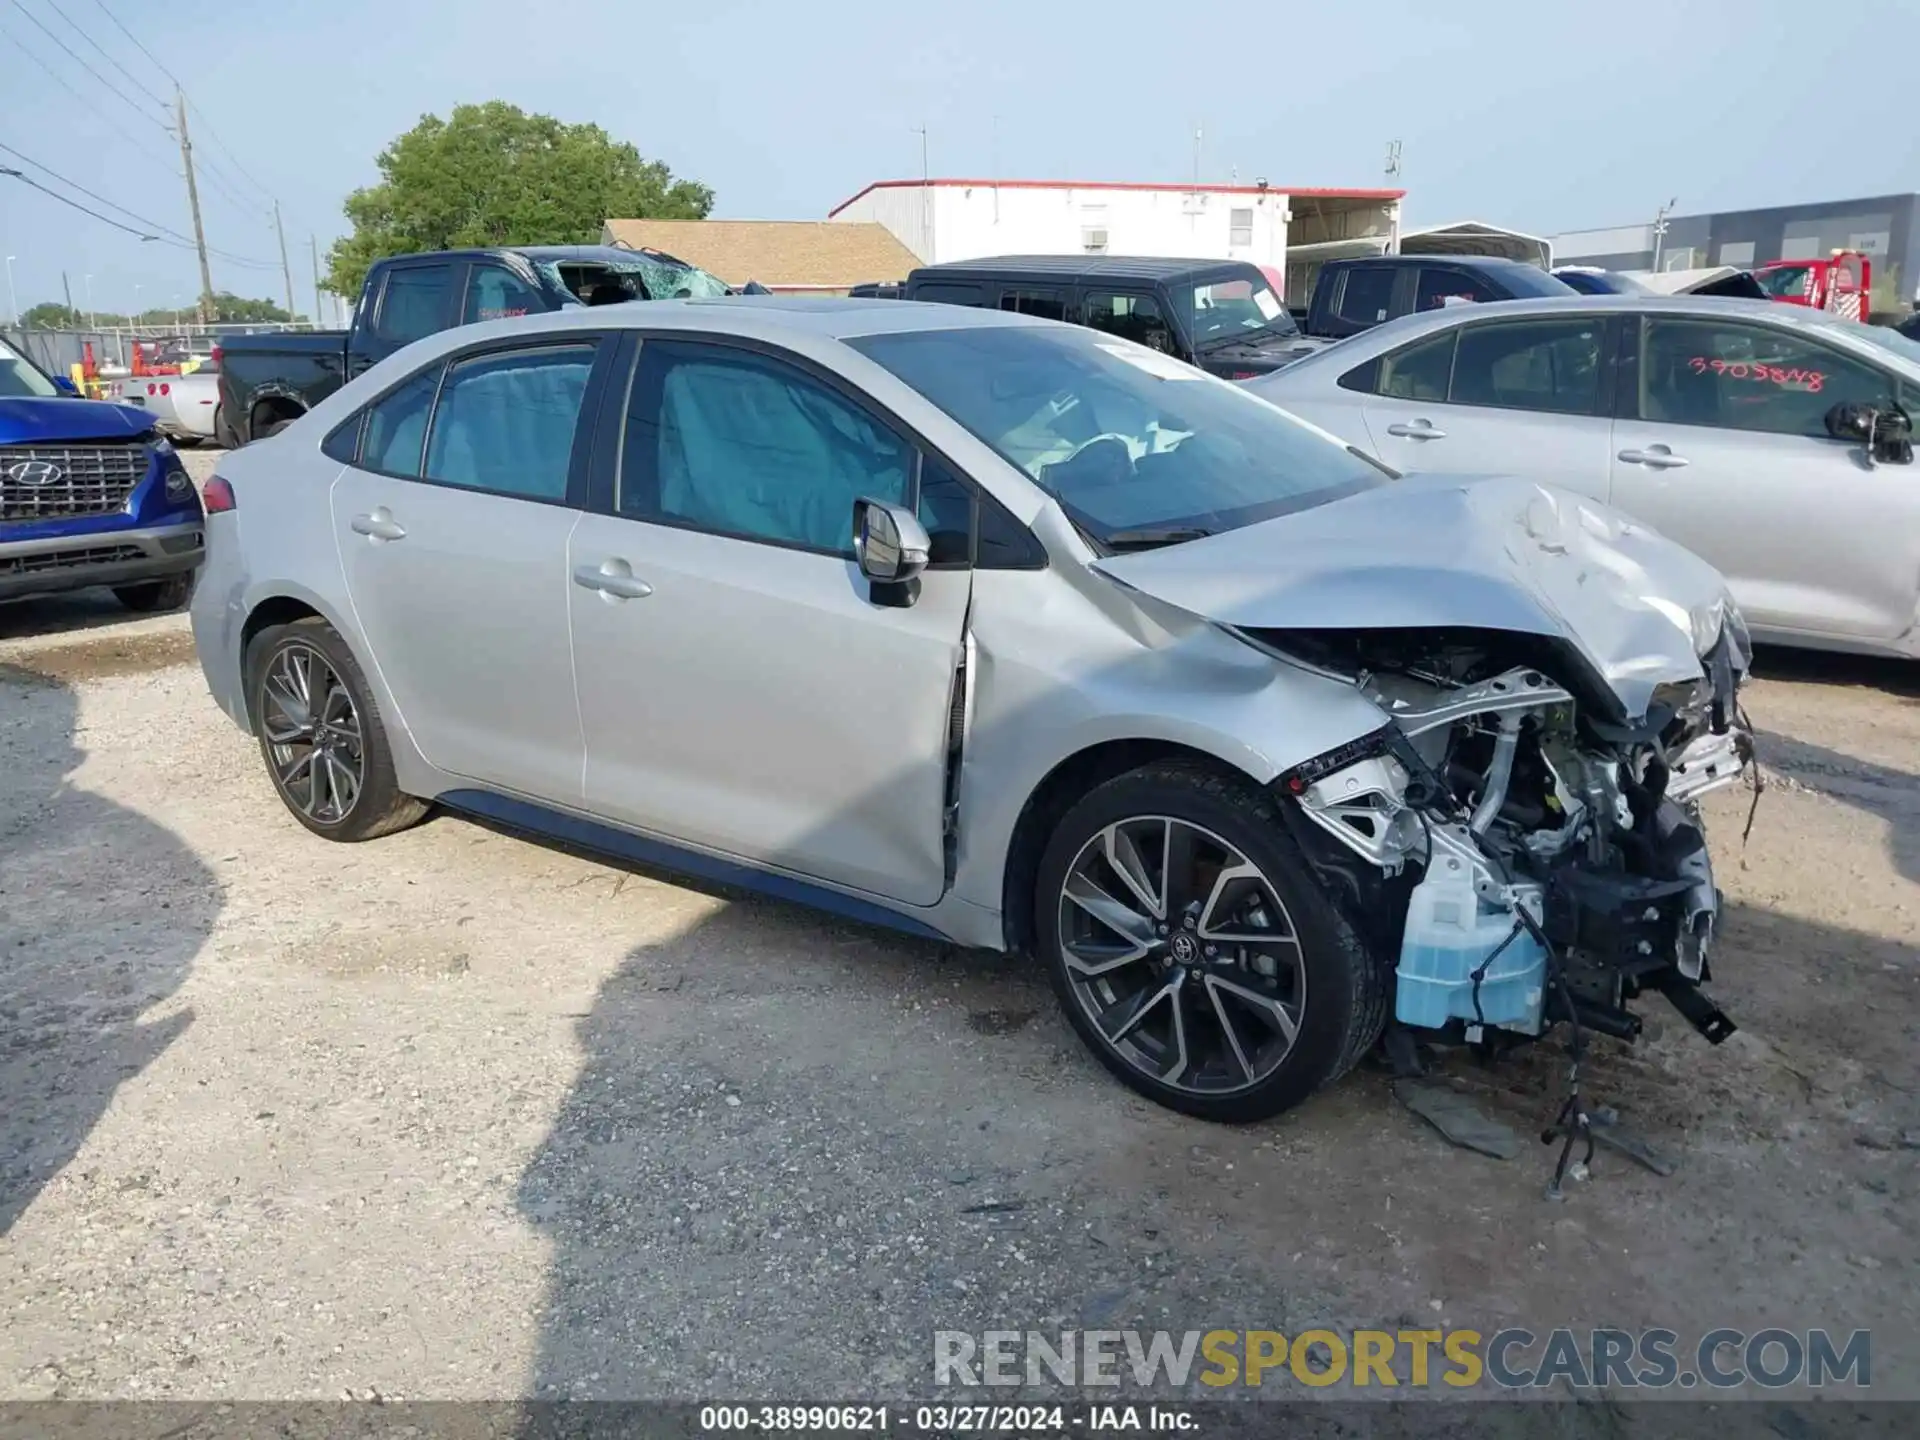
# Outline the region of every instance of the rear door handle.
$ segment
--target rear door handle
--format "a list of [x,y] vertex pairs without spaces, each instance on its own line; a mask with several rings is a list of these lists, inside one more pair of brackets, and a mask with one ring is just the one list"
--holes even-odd
[[1395,423],[1387,426],[1387,433],[1391,436],[1421,440],[1446,438],[1446,432],[1436,428],[1427,420],[1422,419],[1409,423]]
[[644,598],[654,593],[650,584],[632,575],[628,562],[618,559],[609,559],[599,566],[582,564],[574,569],[573,578],[575,583],[585,588],[596,591],[608,598],[622,600]]
[[1640,464],[1655,469],[1681,468],[1690,463],[1687,459],[1674,454],[1665,445],[1654,445],[1644,450],[1636,449],[1621,450],[1617,458],[1622,462]]
[[395,521],[385,507],[378,507],[370,514],[354,515],[350,521],[352,531],[379,541],[396,541],[404,538],[407,531]]

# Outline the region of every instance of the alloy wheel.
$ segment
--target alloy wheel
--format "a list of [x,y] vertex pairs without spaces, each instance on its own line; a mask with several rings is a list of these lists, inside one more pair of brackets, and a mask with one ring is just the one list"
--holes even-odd
[[1087,841],[1068,868],[1059,899],[1059,935],[1063,960],[1074,997],[1105,1042],[1127,1065],[1160,1084],[1197,1095],[1226,1095],[1249,1089],[1274,1074],[1292,1050],[1307,1002],[1304,957],[1294,925],[1271,882],[1254,862],[1221,837],[1191,822],[1165,816],[1139,816],[1106,825]]
[[261,689],[261,722],[270,764],[283,795],[310,820],[321,825],[338,824],[348,816],[364,789],[365,755],[360,719],[349,688],[324,654],[313,646],[295,640],[281,646],[270,658]]

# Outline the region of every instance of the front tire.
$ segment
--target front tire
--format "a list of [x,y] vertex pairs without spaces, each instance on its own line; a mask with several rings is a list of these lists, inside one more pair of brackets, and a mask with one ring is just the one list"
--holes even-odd
[[159,580],[114,587],[113,593],[123,606],[138,613],[151,613],[176,610],[185,605],[191,597],[195,575],[189,572]]
[[246,660],[250,712],[270,778],[293,817],[314,833],[330,840],[354,842],[380,837],[418,822],[428,807],[399,789],[384,725],[364,675],[347,644],[331,626],[316,618],[266,629],[249,644]]
[[1389,977],[1311,874],[1270,797],[1241,777],[1184,760],[1143,767],[1096,787],[1061,820],[1037,868],[1035,908],[1037,939],[1067,1018],[1104,1066],[1131,1088],[1169,1108],[1210,1120],[1240,1124],[1280,1114],[1347,1072],[1376,1043],[1386,1020]]

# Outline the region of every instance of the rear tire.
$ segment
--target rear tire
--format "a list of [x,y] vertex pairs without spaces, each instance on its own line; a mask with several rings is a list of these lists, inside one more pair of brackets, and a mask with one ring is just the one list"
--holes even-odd
[[191,597],[195,575],[191,572],[159,580],[115,587],[112,591],[124,607],[139,613],[151,613],[175,610],[185,605]]
[[400,789],[384,724],[362,670],[343,638],[323,620],[313,618],[263,630],[249,645],[246,657],[247,699],[262,755],[275,789],[294,817],[313,833],[334,841],[355,842],[388,835],[420,821],[429,807]]
[[282,417],[268,422],[260,428],[254,438],[258,440],[272,437],[282,432],[295,422],[292,418]]
[[1114,1075],[1142,1095],[1183,1113],[1228,1124],[1262,1120],[1290,1108],[1351,1069],[1379,1040],[1389,1005],[1390,969],[1372,955],[1309,869],[1268,795],[1243,778],[1197,762],[1173,761],[1142,767],[1095,788],[1060,820],[1035,876],[1036,937],[1057,994],[1075,1030]]

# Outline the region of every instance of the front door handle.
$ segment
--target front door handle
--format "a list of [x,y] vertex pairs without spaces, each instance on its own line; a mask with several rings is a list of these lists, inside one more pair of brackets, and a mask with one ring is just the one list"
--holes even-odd
[[1644,450],[1636,449],[1621,450],[1617,458],[1622,462],[1640,464],[1655,469],[1681,468],[1690,463],[1686,458],[1673,454],[1666,445],[1656,444]]
[[608,560],[597,566],[584,564],[576,567],[573,573],[574,583],[600,593],[609,600],[622,600],[643,598],[653,593],[651,585],[632,574],[629,563],[617,558]]
[[1425,419],[1417,419],[1410,423],[1395,423],[1387,426],[1387,433],[1395,437],[1424,440],[1446,438],[1446,432],[1438,429]]
[[354,515],[349,523],[353,531],[379,542],[394,541],[404,538],[407,533],[404,528],[394,521],[389,511],[384,507],[377,507],[371,514]]

